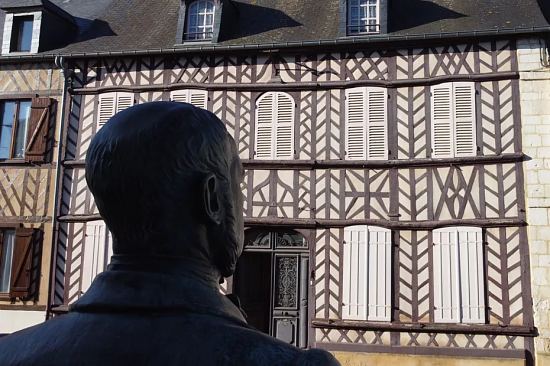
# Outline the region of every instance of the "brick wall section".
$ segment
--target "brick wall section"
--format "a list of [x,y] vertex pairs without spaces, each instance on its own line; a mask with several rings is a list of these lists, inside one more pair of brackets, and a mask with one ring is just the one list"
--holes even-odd
[[518,58],[521,75],[520,80],[522,118],[523,152],[532,159],[525,162],[527,215],[530,247],[533,301],[535,320],[540,336],[536,339],[537,365],[550,364],[550,289],[550,136],[550,68],[543,65],[542,56],[545,51],[538,39],[530,39],[518,41]]

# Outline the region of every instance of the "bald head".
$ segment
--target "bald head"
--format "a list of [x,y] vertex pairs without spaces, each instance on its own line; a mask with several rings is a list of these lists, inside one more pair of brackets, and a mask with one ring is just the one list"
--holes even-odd
[[[241,168],[234,143],[220,120],[210,112],[183,103],[167,102],[153,102],[132,107],[114,116],[97,134],[92,141],[86,157],[86,178],[99,210],[114,237],[114,254],[174,257],[198,257],[216,264],[222,272],[227,273],[234,269],[234,263],[218,263],[236,261],[242,247],[242,216],[240,196],[238,189]],[[223,250],[233,252],[229,258],[218,258],[221,245]],[[229,242],[213,243],[227,237]]]

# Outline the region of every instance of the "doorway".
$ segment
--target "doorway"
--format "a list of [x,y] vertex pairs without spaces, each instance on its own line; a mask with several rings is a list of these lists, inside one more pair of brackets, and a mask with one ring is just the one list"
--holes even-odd
[[281,230],[275,231],[254,229],[246,231],[245,240],[245,249],[239,261],[234,275],[232,292],[239,297],[243,309],[247,315],[247,322],[260,331],[293,345],[304,348],[307,346],[307,324],[309,256],[307,242],[303,236],[297,232],[290,230]]

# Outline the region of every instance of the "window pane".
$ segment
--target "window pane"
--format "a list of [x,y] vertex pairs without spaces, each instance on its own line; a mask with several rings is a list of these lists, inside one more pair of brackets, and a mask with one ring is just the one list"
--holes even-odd
[[23,16],[25,17],[18,16],[20,17],[14,17],[11,44],[11,51],[22,52],[29,52],[31,49],[33,26],[33,16]]
[[214,2],[212,1],[199,0],[192,3],[189,7],[187,16],[186,39],[190,40],[207,39],[212,37],[212,28],[214,20],[215,8]]
[[28,122],[30,116],[31,106],[31,101],[27,101],[23,102],[20,102],[18,120],[16,136],[14,158],[23,158],[24,156],[26,141]]
[[9,292],[10,287],[11,271],[12,262],[13,250],[15,239],[15,234],[14,230],[4,231],[2,247],[1,245],[2,252],[0,260],[0,293],[5,293]]
[[0,123],[0,159],[10,159],[10,151],[14,119],[16,102],[3,102],[1,113],[2,113]]

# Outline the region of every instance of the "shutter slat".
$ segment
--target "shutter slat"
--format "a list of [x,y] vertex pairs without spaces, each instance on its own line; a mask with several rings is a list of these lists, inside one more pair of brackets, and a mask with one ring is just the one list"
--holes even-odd
[[344,228],[344,252],[343,287],[342,315],[344,319],[357,320],[363,320],[367,319],[367,281],[368,271],[367,267],[368,263],[367,232],[366,226],[354,226]]
[[50,123],[53,119],[51,117],[52,106],[55,100],[48,98],[33,98],[31,104],[31,110],[28,122],[27,131],[25,151],[25,160],[31,162],[44,162],[47,160],[48,150],[48,140],[50,129]]
[[207,107],[208,95],[207,91],[201,90],[190,90],[189,93],[189,98],[190,104],[191,104],[199,108],[205,109],[206,111]]
[[355,88],[346,90],[346,112],[346,157],[350,160],[364,160],[366,157],[366,88]]
[[276,93],[276,107],[275,105],[276,116],[275,125],[276,123],[275,150],[275,158],[279,159],[284,158],[289,159],[293,159],[293,140],[294,132],[293,134],[294,116],[294,101],[288,94],[282,93]]
[[174,102],[187,103],[188,103],[188,90],[175,90],[170,92],[170,100]]
[[391,230],[379,227],[369,226],[368,229],[368,293],[368,315],[367,320],[374,321],[391,321]]
[[475,121],[475,94],[474,85],[471,83],[453,83],[454,95],[454,105],[455,157],[472,156],[476,154]]
[[388,158],[387,135],[387,92],[385,88],[367,88],[367,112],[368,116],[367,125],[367,159],[372,160],[385,160]]
[[122,92],[118,92],[117,94],[116,109],[116,113],[118,113],[134,105],[134,95],[131,93]]
[[110,235],[103,220],[98,222],[90,222],[86,224],[86,234],[84,242],[82,265],[81,286],[81,291],[85,293],[97,275],[105,270],[112,252],[111,239]]
[[100,95],[99,100],[99,104],[98,127],[102,127],[115,113],[116,101],[116,93],[108,93],[106,94]]
[[484,294],[485,290],[484,282],[482,229],[474,227],[462,227],[457,229],[458,233],[460,264],[460,272],[461,304],[462,322],[467,323],[485,323],[485,298]]
[[273,142],[273,117],[274,93],[267,93],[258,100],[256,114],[256,126],[255,149],[255,157],[259,159],[268,159],[272,158]]
[[458,297],[459,293],[458,288],[457,258],[456,229],[452,228],[441,228],[433,231],[434,284],[434,312],[435,322],[455,323],[459,321],[458,314],[459,301]]
[[431,99],[432,103],[432,157],[437,158],[445,158],[452,157],[454,149],[453,138],[453,121],[452,84],[443,84],[441,85],[433,86],[431,90],[432,95]]

